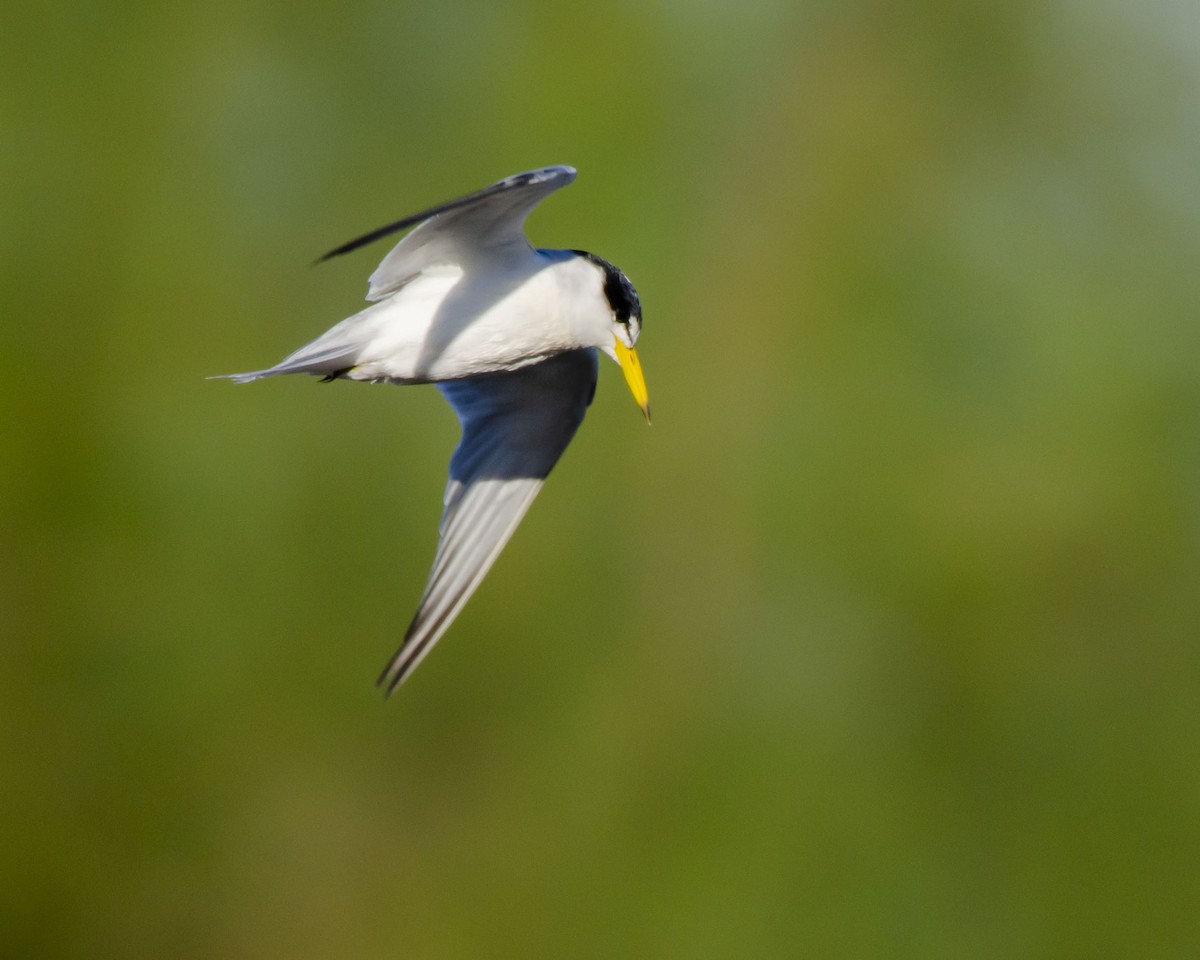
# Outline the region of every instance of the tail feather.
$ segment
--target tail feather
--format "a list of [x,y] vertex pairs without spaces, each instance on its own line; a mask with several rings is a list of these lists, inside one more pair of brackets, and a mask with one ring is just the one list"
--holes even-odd
[[287,358],[271,368],[255,371],[214,376],[207,379],[228,379],[238,383],[246,383],[272,376],[295,373],[306,373],[318,376],[333,378],[351,368],[355,365],[357,350],[350,350],[343,347],[323,350],[305,354],[303,350]]
[[256,371],[221,375],[215,375],[205,378],[210,380],[217,379],[227,379],[237,383],[248,383],[256,380],[275,375],[278,371],[270,369]]

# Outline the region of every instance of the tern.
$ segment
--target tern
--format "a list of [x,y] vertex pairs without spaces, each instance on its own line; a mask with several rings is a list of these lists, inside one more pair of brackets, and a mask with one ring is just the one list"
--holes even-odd
[[450,626],[499,555],[582,422],[597,386],[599,350],[615,360],[648,423],[650,418],[647,388],[635,346],[642,326],[638,294],[624,273],[601,257],[579,250],[535,249],[525,237],[524,222],[540,201],[576,179],[572,166],[552,166],[511,176],[473,193],[410,215],[341,245],[320,258],[319,263],[412,227],[370,276],[367,300],[373,303],[269,368],[224,377],[242,383],[283,374],[304,373],[330,380],[436,385],[459,419],[463,435],[451,458],[434,562],[416,612],[401,645],[376,681],[389,695],[409,676]]

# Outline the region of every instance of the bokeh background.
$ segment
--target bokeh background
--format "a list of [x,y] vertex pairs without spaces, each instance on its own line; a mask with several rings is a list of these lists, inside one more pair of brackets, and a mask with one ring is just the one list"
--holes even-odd
[[[1193,958],[1200,936],[1200,10],[1166,0],[646,2],[77,2],[0,11],[0,632],[0,953],[15,957],[430,958],[511,957]],[[449,635],[391,702],[370,685],[411,616],[430,562],[446,463],[458,430],[437,392],[289,379],[242,387],[204,377],[268,365],[355,309],[385,245],[312,269],[314,256],[363,230],[522,169],[571,162],[581,176],[529,221],[535,244],[592,249],[624,267],[641,291],[655,424],[647,430],[610,363],[587,422],[506,553]]]

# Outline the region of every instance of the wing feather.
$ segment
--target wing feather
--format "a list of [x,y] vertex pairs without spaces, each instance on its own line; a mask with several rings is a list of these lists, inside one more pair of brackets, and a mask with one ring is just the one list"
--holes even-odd
[[390,694],[414,669],[455,619],[508,541],[582,421],[594,393],[597,376],[597,358],[594,349],[565,352],[520,370],[437,384],[462,423],[463,436],[452,458],[435,561],[421,601],[401,646],[378,679]]
[[514,175],[480,190],[406,217],[347,242],[322,256],[320,262],[351,251],[399,231],[416,226],[387,255],[370,278],[367,300],[377,301],[393,293],[429,266],[439,263],[458,263],[480,247],[497,247],[513,243],[527,244],[523,230],[527,215],[549,194],[571,183],[577,175],[573,167],[558,165]]

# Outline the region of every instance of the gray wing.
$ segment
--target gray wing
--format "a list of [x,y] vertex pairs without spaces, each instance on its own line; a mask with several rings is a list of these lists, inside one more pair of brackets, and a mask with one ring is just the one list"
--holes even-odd
[[400,647],[377,681],[390,694],[412,671],[452,623],[504,547],[582,421],[593,396],[597,378],[597,354],[591,349],[566,352],[515,371],[437,384],[462,423],[463,436],[452,458],[435,561],[418,609]]
[[375,302],[394,292],[427,267],[440,263],[457,263],[470,256],[472,248],[501,246],[514,243],[528,245],[523,232],[525,219],[537,204],[551,193],[571,183],[577,172],[570,166],[558,165],[514,175],[466,196],[443,203],[370,232],[338,247],[321,257],[320,262],[351,251],[396,232],[416,226],[384,259],[370,278],[367,299]]

